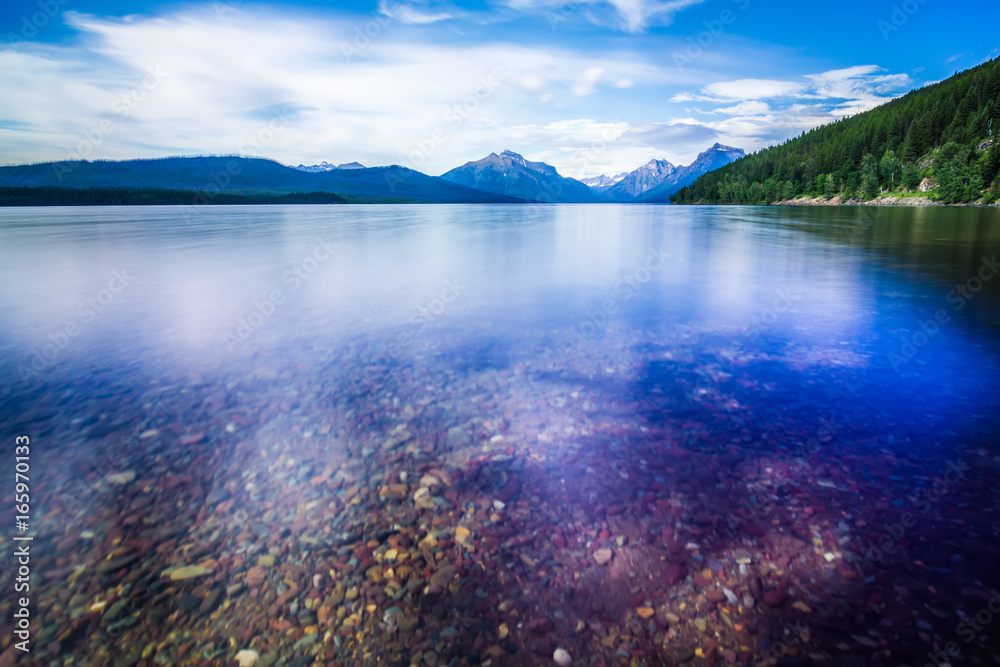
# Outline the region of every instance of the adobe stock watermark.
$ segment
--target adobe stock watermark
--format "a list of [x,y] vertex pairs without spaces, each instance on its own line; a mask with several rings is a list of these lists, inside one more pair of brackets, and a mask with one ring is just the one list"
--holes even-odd
[[[942,326],[950,321],[951,317],[946,309],[938,308],[932,317],[918,321],[920,330],[903,337],[901,346],[898,352],[890,352],[887,356],[893,370],[898,372],[902,366],[910,361],[939,333]],[[951,304],[955,313],[960,312],[982,289],[985,283],[990,281],[1000,270],[995,254],[991,258],[981,257],[980,269],[964,283],[957,284],[946,296],[947,303]]]
[[848,227],[843,228],[849,243],[853,245],[857,240],[859,236],[871,231],[882,221],[886,214],[884,206],[860,206],[855,208],[860,212],[860,219]]
[[22,17],[19,33],[9,32],[6,37],[7,44],[15,51],[19,51],[20,43],[33,40],[47,25],[59,15],[63,5],[68,4],[70,0],[40,0],[36,3],[40,10],[30,15],[26,14]]
[[[199,188],[190,205],[181,206],[180,212],[186,224],[190,222],[192,217],[204,211],[206,206],[211,205],[213,199],[230,187],[233,177],[242,173],[242,167],[237,159],[233,158],[227,161],[224,169],[217,172],[209,172],[208,181]],[[237,148],[237,153],[242,156],[259,157],[262,148],[273,141],[283,131],[287,128],[289,123],[287,111],[279,108],[265,127],[246,137]]]
[[[415,142],[415,147],[407,156],[407,166],[415,170],[425,163],[449,137],[449,130],[455,130],[468,121],[473,115],[495,92],[503,83],[496,78],[496,72],[494,71],[479,77],[477,84],[471,93],[459,102],[452,105],[443,112],[441,124],[436,127],[425,137]],[[384,176],[390,192],[395,192],[397,184],[406,180],[404,176],[387,169]]]
[[[768,498],[763,494],[756,493],[742,498],[737,509],[727,513],[726,520],[731,529],[735,529],[746,522],[754,522],[768,514]],[[817,453],[823,446],[832,442],[836,435],[844,426],[836,423],[836,418],[832,415],[829,420],[823,418],[819,419],[820,425],[815,435],[803,443],[796,443],[796,448],[800,453]],[[774,477],[780,482],[785,480],[785,476],[780,469],[776,469]]]
[[743,328],[742,333],[754,340],[758,340],[777,323],[781,314],[790,310],[798,300],[798,295],[791,293],[786,290],[778,289],[771,306],[762,310],[759,315],[751,317],[750,324]]
[[105,314],[109,308],[134,278],[125,267],[120,270],[112,270],[110,279],[104,288],[79,303],[76,312],[80,319],[68,320],[63,327],[47,334],[47,342],[31,350],[28,364],[19,364],[17,370],[22,381],[27,384],[53,365],[59,357],[69,346],[72,340],[78,337],[86,327]]
[[[58,181],[62,182],[65,175],[73,171],[74,167],[66,163],[86,160],[103,143],[105,139],[117,130],[118,124],[112,118],[102,118],[95,127],[83,133],[83,138],[73,147],[67,149],[66,162],[54,162],[52,167]],[[144,80],[127,93],[116,98],[111,105],[111,109],[123,119],[129,117],[136,108],[146,100],[150,93],[158,87],[169,74],[158,67],[147,67]]]
[[426,305],[417,305],[409,320],[409,324],[417,328],[416,333],[409,330],[402,331],[388,344],[370,344],[361,355],[362,370],[351,372],[349,378],[351,384],[360,389],[375,381],[378,374],[386,369],[401,357],[404,351],[412,345],[418,334],[436,319],[446,313],[450,304],[454,303],[465,291],[465,287],[455,279],[444,280],[444,287],[437,296],[429,300]]
[[401,8],[401,3],[396,3],[391,5],[387,3],[381,3],[378,11],[371,13],[371,18],[362,25],[355,25],[353,39],[349,42],[341,42],[341,52],[346,61],[350,61],[353,57],[361,55],[383,32],[395,19],[396,14]]
[[[522,206],[518,211],[519,214],[513,227],[518,234],[523,233],[525,226],[531,221],[539,217],[541,212],[546,205],[556,202],[564,190],[559,182],[542,181],[542,185],[544,189],[536,194],[531,202]],[[616,118],[612,124],[603,128],[600,137],[591,140],[585,151],[573,157],[573,161],[576,169],[584,169],[593,164],[600,152],[614,139],[621,135],[615,134],[614,125],[620,121]]]
[[662,245],[659,249],[650,249],[645,259],[631,271],[622,275],[613,287],[615,295],[602,301],[600,307],[586,313],[586,320],[576,326],[570,327],[570,340],[561,345],[566,352],[574,351],[586,340],[599,338],[602,329],[619,310],[620,302],[632,299],[639,290],[652,279],[653,275],[664,267],[671,256]]
[[545,16],[550,28],[554,30],[558,25],[567,21],[572,14],[577,11],[580,5],[578,2],[568,2],[563,4],[555,10],[546,11]]
[[[686,37],[687,47],[682,51],[674,51],[672,55],[673,61],[678,70],[683,70],[684,67],[693,63],[718,39],[724,34],[728,26],[734,23],[738,17],[738,13],[732,9],[726,8],[721,11],[716,19],[702,21],[706,29],[693,36]],[[730,0],[740,12],[744,12],[751,6],[751,0]]]
[[884,41],[888,41],[892,33],[899,31],[908,21],[911,17],[917,13],[922,5],[926,4],[927,0],[904,0],[902,3],[890,5],[892,10],[888,20],[883,19],[879,19],[876,24],[882,36]]
[[[286,294],[279,288],[274,288],[253,300],[253,309],[240,319],[232,331],[226,331],[223,335],[223,340],[230,351],[234,351],[241,342],[245,342],[272,317],[280,305],[285,302]],[[321,265],[328,261],[334,256],[335,248],[331,239],[317,238],[314,247],[305,257],[282,274],[282,282],[288,286],[289,292],[295,292],[318,272]]]
[[[917,517],[911,512],[902,512],[895,523],[887,522],[883,524],[884,532],[868,540],[866,550],[863,555],[845,554],[845,559],[853,565],[862,577],[866,576],[865,568],[874,568],[875,564],[882,560],[887,553],[891,553],[908,529],[916,525]],[[925,515],[929,514],[933,506],[941,500],[958,482],[966,479],[965,473],[971,470],[970,466],[960,459],[956,462],[949,460],[942,476],[933,481],[929,487],[924,487],[911,499],[911,505]]]
[[[979,609],[973,614],[966,614],[963,619],[956,627],[956,634],[964,638],[967,644],[975,639],[977,633],[983,631],[985,627],[991,623],[994,615],[1000,614],[1000,591],[994,588],[990,591],[991,595],[985,607]],[[952,657],[958,657],[957,646],[953,646],[955,642],[949,642],[945,647],[945,651]],[[936,665],[944,664],[935,660],[932,654],[927,655]]]
[[832,441],[837,433],[843,426],[836,423],[835,418],[831,416],[829,420],[822,418],[819,419],[820,425],[814,437],[810,438],[803,443],[798,443],[796,447],[807,453],[817,453],[825,445]]
[[[761,310],[759,314],[751,317],[749,323],[741,329],[741,338],[737,339],[733,355],[740,355],[745,354],[748,343],[760,343],[764,334],[772,329],[778,322],[782,313],[789,312],[798,300],[798,292],[793,293],[786,290],[778,289],[771,305]],[[714,389],[716,383],[711,376],[704,373],[698,373],[693,384],[686,386],[683,390],[687,401],[692,405],[699,403],[703,395]],[[730,358],[731,355],[724,354],[719,357]]]
[[221,21],[228,13],[235,11],[236,7],[242,4],[244,0],[224,0],[220,1],[213,2],[213,8],[215,11],[217,16]]
[[180,410],[158,397],[147,412],[145,417],[136,424],[125,434],[121,435],[117,442],[107,442],[100,450],[99,454],[90,460],[90,468],[96,475],[98,484],[88,484],[84,475],[77,475],[69,486],[60,492],[67,506],[72,502],[82,506],[86,505],[95,492],[108,477],[127,468],[132,457],[139,451],[140,443],[168,422]]

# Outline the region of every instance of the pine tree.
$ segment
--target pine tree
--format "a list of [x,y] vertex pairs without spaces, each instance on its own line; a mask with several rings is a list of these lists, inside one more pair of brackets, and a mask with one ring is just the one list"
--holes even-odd
[[[860,192],[871,197],[881,186],[914,189],[920,184],[921,169],[930,169],[936,181],[943,172],[945,182],[957,175],[962,191],[953,190],[948,197],[967,201],[975,188],[996,182],[1000,174],[1000,149],[976,154],[974,148],[994,131],[1000,134],[1000,57],[938,83],[910,93],[867,112],[833,122],[756,153],[701,177],[678,195],[677,200],[710,201],[706,197],[726,197],[736,203],[755,203],[769,196],[784,194],[785,183],[792,182],[796,193],[826,194],[837,190],[849,198]],[[964,164],[949,162],[961,151]],[[922,160],[931,154],[935,158],[929,167]],[[896,160],[886,160],[889,151]]]
[[984,167],[981,174],[984,183],[992,183],[1000,174],[1000,137],[993,138],[993,142],[988,152],[987,158],[984,161]]
[[879,193],[879,188],[878,169],[875,160],[871,154],[866,153],[863,157],[861,163],[862,186],[865,199],[870,199],[876,197]]

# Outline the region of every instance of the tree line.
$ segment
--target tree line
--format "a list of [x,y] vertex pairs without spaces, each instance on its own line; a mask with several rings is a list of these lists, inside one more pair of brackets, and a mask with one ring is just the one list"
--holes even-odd
[[220,204],[330,204],[348,203],[343,197],[332,193],[316,192],[277,194],[271,193],[220,193],[206,200],[203,192],[191,190],[113,187],[77,188],[54,186],[24,187],[0,187],[0,206],[88,206],[111,205],[191,205],[195,203]]
[[925,195],[947,204],[976,202],[993,203],[1000,197],[1000,68],[1000,57],[860,114],[813,129],[779,145],[766,148],[705,175],[673,195],[672,203],[763,204],[800,197],[815,197],[869,200],[884,194],[905,195],[924,191]]

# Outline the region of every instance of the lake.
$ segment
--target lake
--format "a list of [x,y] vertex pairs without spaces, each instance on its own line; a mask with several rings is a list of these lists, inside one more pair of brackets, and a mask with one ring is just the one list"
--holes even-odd
[[[0,291],[4,434],[30,437],[32,643],[39,665],[75,656],[76,664],[231,664],[254,653],[290,664],[548,664],[559,647],[581,664],[663,664],[699,655],[736,663],[767,657],[843,659],[922,664],[950,641],[969,659],[997,658],[1000,622],[970,630],[963,619],[1000,601],[998,504],[1000,411],[1000,210],[980,208],[697,207],[622,205],[384,205],[376,206],[217,206],[186,215],[177,207],[0,209]],[[2,577],[16,574],[8,557]]]

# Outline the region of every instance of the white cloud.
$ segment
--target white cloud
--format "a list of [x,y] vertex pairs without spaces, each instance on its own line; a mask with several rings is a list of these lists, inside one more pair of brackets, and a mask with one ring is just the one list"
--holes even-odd
[[[550,122],[579,114],[584,102],[593,112],[599,80],[619,81],[626,75],[640,82],[663,79],[662,70],[631,53],[587,55],[548,46],[530,47],[507,43],[418,42],[410,27],[393,24],[363,42],[356,41],[358,21],[288,15],[249,15],[235,10],[220,18],[214,11],[198,10],[162,16],[110,20],[74,13],[69,19],[82,38],[61,46],[28,45],[19,51],[0,49],[0,89],[20,91],[0,98],[0,161],[19,162],[64,159],[82,145],[79,155],[87,159],[240,152],[272,157],[286,163],[358,160],[366,164],[404,164],[435,174],[505,146],[528,151],[534,147],[510,142],[510,124],[544,128],[525,136],[546,146],[575,141],[573,133]],[[278,133],[267,130],[276,110],[287,112],[285,127]],[[142,88],[149,67],[165,74],[152,90]],[[121,115],[116,103],[135,95],[143,98]],[[262,134],[269,139],[256,148],[246,142]]]
[[710,113],[722,114],[734,116],[757,115],[762,115],[771,113],[771,108],[768,103],[754,100],[749,100],[733,106],[727,107],[722,107],[714,109]]
[[812,84],[811,88],[816,97],[822,99],[840,99],[845,101],[841,107],[856,113],[875,107],[891,98],[892,94],[911,86],[913,82],[907,74],[881,74],[882,69],[872,64],[830,71],[819,74],[807,75]]
[[[706,0],[577,0],[573,2],[565,0],[506,0],[505,6],[522,12],[543,11],[550,17],[552,24],[556,25],[576,14],[580,15],[595,24],[635,33],[643,32],[652,25],[670,25],[675,14],[688,8],[702,3]],[[609,9],[611,16],[606,17]]]
[[427,2],[405,2],[394,0],[379,0],[378,11],[383,15],[406,24],[423,25],[455,18],[463,15],[463,13],[451,7],[442,7],[437,9],[429,8]]
[[[676,69],[655,50],[635,47],[655,39],[659,46],[669,37],[615,37],[628,44],[616,52],[611,43],[598,53],[585,43],[576,49],[459,36],[440,16],[454,13],[447,4],[413,1],[382,6],[393,14],[333,18],[298,13],[264,14],[233,10],[220,16],[211,8],[191,9],[162,16],[107,19],[67,12],[67,19],[80,35],[60,45],[24,44],[17,50],[0,47],[0,89],[17,92],[0,97],[0,162],[26,162],[61,159],[83,146],[82,158],[123,158],[206,153],[254,153],[292,164],[358,160],[369,165],[399,163],[434,174],[506,147],[549,162],[569,176],[585,176],[630,170],[657,157],[683,165],[715,141],[753,150],[885,100],[910,84],[909,77],[866,65],[798,77],[711,81],[712,72]],[[649,17],[652,7],[687,7],[686,3],[622,2],[604,7]],[[268,124],[279,109],[288,118],[280,132],[270,132]],[[597,11],[597,2],[584,2],[573,11]],[[148,68],[164,74],[150,87]],[[696,103],[699,110],[670,105]],[[538,8],[544,0],[521,0]]]
[[715,82],[702,87],[698,92],[682,91],[672,96],[671,101],[680,103],[692,101],[728,104],[735,102],[742,103],[753,100],[797,99],[802,100],[839,100],[846,106],[865,110],[889,100],[893,95],[912,86],[913,82],[908,74],[883,74],[881,68],[874,65],[861,65],[822,73],[804,75],[800,81],[754,79],[745,79]]
[[545,79],[537,73],[529,73],[520,78],[520,84],[525,90],[532,91],[536,91],[542,88],[545,84]]
[[791,96],[803,90],[804,84],[796,82],[777,80],[747,79],[712,83],[703,88],[704,95],[709,98],[737,101],[754,100]]
[[574,95],[581,97],[592,95],[596,90],[596,84],[600,79],[605,71],[600,67],[591,67],[582,72],[571,88]]
[[[859,113],[884,103],[913,86],[913,82],[907,74],[891,74],[874,65],[861,65],[853,67],[806,75],[797,80],[772,80],[748,79],[714,82],[696,91],[682,91],[672,96],[671,101],[677,103],[698,102],[707,108],[687,109],[687,113],[697,113],[704,117],[673,118],[670,123],[704,127],[716,132],[721,142],[740,147],[748,151],[758,150],[844,116]],[[727,117],[718,121],[712,117],[721,115]]]

